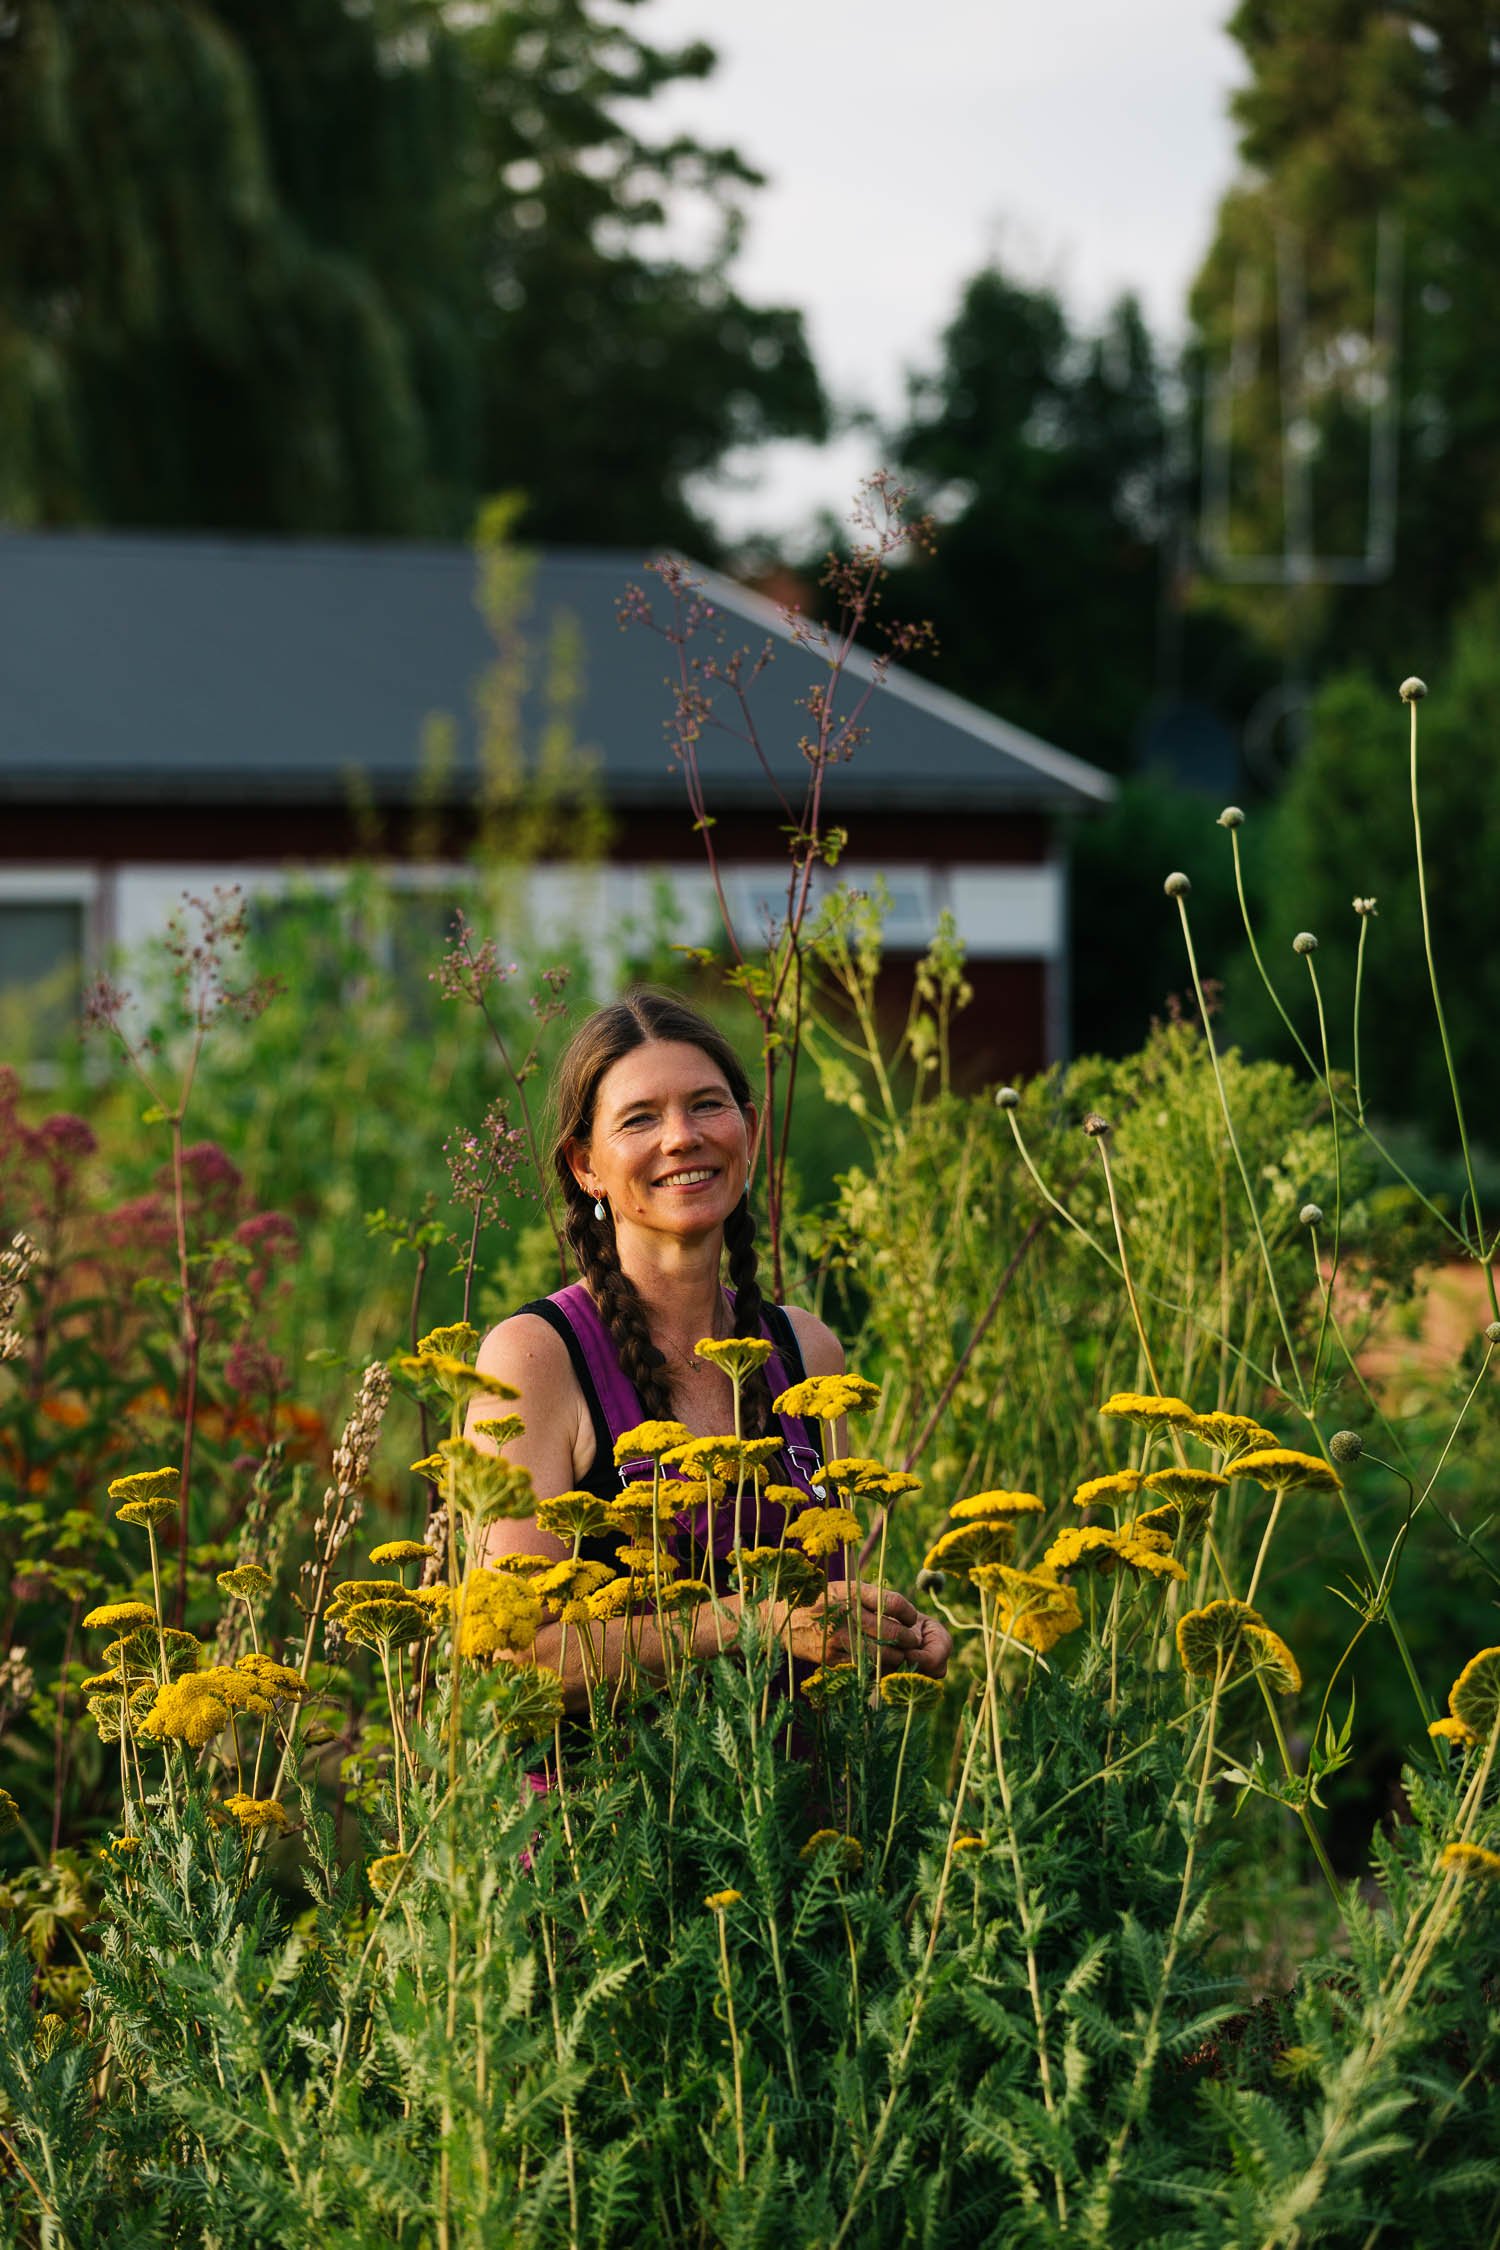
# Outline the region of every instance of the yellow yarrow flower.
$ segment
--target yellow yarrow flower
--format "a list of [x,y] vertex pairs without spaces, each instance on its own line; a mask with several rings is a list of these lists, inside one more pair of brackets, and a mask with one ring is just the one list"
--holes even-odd
[[474,1359],[480,1340],[479,1331],[466,1321],[449,1325],[436,1327],[419,1339],[416,1347],[417,1357],[452,1356],[469,1363]]
[[710,1475],[728,1480],[766,1470],[782,1451],[784,1441],[778,1436],[736,1440],[733,1436],[709,1436],[693,1439],[672,1448],[661,1457],[665,1465],[686,1469],[691,1474]]
[[1464,1875],[1478,1875],[1490,1880],[1500,1876],[1500,1854],[1472,1843],[1455,1841],[1444,1846],[1438,1855],[1437,1866],[1445,1872],[1452,1872]]
[[1286,1643],[1269,1627],[1257,1611],[1242,1601],[1221,1599],[1184,1614],[1177,1623],[1176,1640],[1184,1670],[1196,1677],[1230,1676],[1243,1669],[1264,1669],[1272,1686],[1285,1693],[1301,1687],[1300,1668]]
[[492,1397],[504,1400],[517,1399],[520,1394],[514,1387],[480,1373],[466,1360],[454,1354],[438,1351],[420,1351],[416,1354],[398,1353],[387,1363],[392,1372],[421,1387],[431,1386],[451,1403],[464,1406],[477,1397]]
[[674,1449],[691,1442],[691,1433],[681,1421],[666,1419],[648,1419],[621,1434],[615,1442],[614,1459],[616,1467],[622,1467],[629,1461],[641,1459],[659,1460]]
[[1014,1550],[1016,1526],[1010,1517],[997,1515],[959,1524],[942,1533],[925,1555],[923,1566],[925,1570],[960,1570],[977,1563],[990,1563],[1008,1559]]
[[1342,1481],[1332,1466],[1319,1457],[1292,1449],[1273,1447],[1240,1455],[1232,1467],[1236,1477],[1249,1477],[1271,1491],[1317,1490],[1326,1493],[1342,1490]]
[[257,1564],[247,1563],[217,1574],[216,1582],[220,1589],[233,1598],[246,1601],[261,1599],[274,1590],[274,1581],[269,1573]]
[[858,1518],[851,1509],[832,1507],[804,1508],[787,1529],[786,1538],[797,1544],[808,1557],[824,1557],[860,1540],[861,1528]]
[[888,1473],[883,1463],[871,1457],[837,1457],[825,1463],[818,1473],[818,1482],[831,1484],[840,1489],[847,1488],[857,1492],[863,1491],[868,1482],[882,1478]]
[[544,1600],[555,1603],[582,1600],[609,1582],[616,1574],[608,1564],[589,1560],[568,1558],[551,1565],[531,1578],[530,1583]]
[[778,1395],[773,1402],[775,1412],[801,1419],[834,1422],[851,1412],[874,1405],[880,1397],[879,1385],[857,1375],[846,1373],[805,1378]]
[[477,1419],[472,1425],[473,1433],[488,1440],[497,1447],[502,1447],[512,1442],[524,1433],[526,1425],[522,1417],[514,1414]]
[[262,1693],[276,1700],[300,1700],[309,1693],[308,1683],[294,1667],[260,1652],[249,1652],[236,1659],[235,1669],[245,1673]]
[[1500,1711],[1500,1647],[1491,1647],[1477,1653],[1465,1666],[1451,1688],[1449,1698],[1449,1712],[1479,1739],[1488,1738]]
[[743,1895],[738,1889],[726,1888],[706,1895],[704,1902],[706,1908],[715,1913],[723,1913],[732,1907],[742,1903]]
[[398,1647],[424,1637],[435,1628],[435,1622],[427,1609],[407,1598],[378,1598],[345,1605],[339,1617],[340,1630],[354,1645],[377,1649]]
[[616,1577],[585,1599],[589,1617],[596,1622],[608,1622],[652,1607],[651,1588],[643,1579],[632,1577]]
[[659,1553],[648,1543],[627,1542],[618,1548],[616,1559],[627,1572],[640,1577],[652,1575],[667,1581],[676,1576],[682,1567],[675,1557],[663,1551]]
[[119,1504],[116,1509],[116,1518],[138,1527],[153,1528],[176,1513],[180,1497],[180,1468],[164,1467],[155,1470],[139,1472],[112,1480],[108,1486],[108,1497]]
[[290,1822],[285,1808],[274,1799],[258,1799],[243,1792],[224,1799],[224,1809],[238,1821],[244,1833],[249,1834],[268,1828],[280,1832],[288,1831]]
[[476,1660],[502,1654],[528,1654],[544,1617],[541,1597],[522,1579],[499,1571],[478,1570],[471,1573],[458,1593],[458,1644],[460,1655]]
[[387,1897],[401,1872],[409,1864],[410,1854],[396,1852],[382,1855],[368,1862],[365,1870],[366,1878],[376,1897],[383,1900]]
[[1450,1715],[1431,1722],[1427,1730],[1431,1738],[1447,1742],[1465,1750],[1474,1747],[1481,1738],[1459,1719]]
[[1029,1572],[1014,1569],[1001,1562],[982,1562],[970,1568],[970,1579],[995,1601],[997,1621],[1008,1636],[1045,1655],[1062,1638],[1081,1627],[1084,1620],[1072,1587],[1057,1581],[1048,1570]]
[[402,1595],[406,1592],[399,1578],[388,1578],[344,1581],[334,1589],[328,1600],[325,1614],[328,1622],[336,1622],[341,1612],[353,1603]]
[[694,1345],[695,1355],[710,1363],[734,1380],[741,1381],[764,1366],[772,1355],[773,1348],[770,1342],[762,1338],[746,1336],[723,1339],[703,1338]]
[[1035,1493],[1001,1488],[973,1495],[952,1505],[948,1511],[950,1518],[962,1522],[985,1520],[1044,1512],[1043,1502]]
[[84,1616],[82,1622],[85,1628],[134,1630],[154,1626],[156,1619],[155,1611],[147,1604],[133,1600],[124,1600],[99,1605]]
[[1166,1428],[1189,1428],[1198,1418],[1186,1402],[1176,1396],[1117,1392],[1105,1401],[1099,1409],[1101,1416],[1130,1421],[1154,1431]]
[[712,1598],[712,1590],[709,1584],[701,1579],[685,1578],[657,1587],[657,1605],[661,1611],[668,1613],[681,1609],[695,1609]]
[[397,1539],[380,1544],[370,1551],[369,1561],[376,1565],[386,1564],[400,1566],[413,1562],[424,1562],[433,1557],[435,1550],[423,1542],[411,1539]]
[[1233,1457],[1249,1451],[1274,1449],[1277,1443],[1276,1434],[1265,1429],[1251,1417],[1219,1410],[1195,1415],[1185,1432],[1205,1445],[1224,1454],[1227,1467]]
[[601,1537],[609,1528],[610,1518],[604,1501],[594,1494],[579,1490],[569,1490],[539,1501],[536,1510],[536,1520],[540,1528],[554,1537],[572,1540]]
[[1141,1484],[1141,1472],[1133,1469],[1126,1469],[1097,1476],[1081,1484],[1073,1495],[1073,1504],[1080,1508],[1123,1502],[1135,1495]]
[[860,1684],[858,1670],[852,1662],[834,1662],[817,1667],[801,1684],[801,1693],[814,1708],[821,1709],[857,1690]]
[[799,1850],[799,1858],[805,1862],[828,1861],[838,1873],[857,1873],[863,1864],[864,1850],[858,1838],[828,1826],[814,1831]]
[[1142,1489],[1164,1501],[1170,1501],[1189,1515],[1199,1508],[1206,1514],[1218,1492],[1228,1487],[1228,1477],[1215,1471],[1172,1465],[1153,1472],[1142,1479]]
[[886,1707],[907,1710],[927,1709],[941,1701],[943,1693],[942,1682],[927,1675],[908,1671],[893,1671],[882,1675],[878,1689],[879,1699]]
[[157,1740],[178,1740],[199,1749],[216,1736],[239,1710],[266,1717],[272,1710],[272,1704],[246,1675],[223,1666],[191,1673],[158,1689],[152,1706],[140,1722],[139,1733]]

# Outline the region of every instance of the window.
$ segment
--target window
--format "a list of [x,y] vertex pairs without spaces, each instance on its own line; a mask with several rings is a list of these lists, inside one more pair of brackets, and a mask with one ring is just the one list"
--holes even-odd
[[4,1020],[6,1049],[29,1056],[44,1055],[76,1024],[79,1012],[84,954],[86,907],[81,899],[32,898],[0,900],[0,1019]]

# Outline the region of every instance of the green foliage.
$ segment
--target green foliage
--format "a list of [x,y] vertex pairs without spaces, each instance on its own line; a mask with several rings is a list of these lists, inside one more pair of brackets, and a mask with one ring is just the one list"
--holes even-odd
[[[0,463],[0,506],[11,520],[452,537],[466,532],[482,493],[524,489],[533,538],[708,543],[682,487],[734,445],[823,429],[822,398],[796,313],[747,305],[729,285],[742,194],[756,177],[733,152],[649,137],[634,121],[654,93],[713,67],[707,46],[657,50],[596,0],[546,0],[457,12],[427,0],[300,0],[268,10],[237,0],[142,0],[101,10],[38,0],[0,23]],[[668,201],[703,195],[720,218],[717,246],[698,264],[662,257],[650,240]]]

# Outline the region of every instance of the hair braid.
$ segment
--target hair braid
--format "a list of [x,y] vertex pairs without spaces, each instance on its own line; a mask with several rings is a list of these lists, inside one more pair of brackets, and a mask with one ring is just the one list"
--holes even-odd
[[[729,1262],[729,1280],[735,1292],[735,1335],[757,1337],[762,1334],[764,1302],[759,1283],[755,1230],[746,1194],[725,1221],[724,1240]],[[761,1435],[771,1431],[772,1405],[769,1383],[764,1368],[755,1370],[743,1387],[743,1408],[747,1435]]]
[[666,1360],[651,1338],[644,1305],[635,1287],[620,1265],[611,1216],[596,1221],[590,1199],[575,1184],[567,1199],[565,1229],[580,1269],[614,1343],[622,1369],[639,1396],[644,1413],[651,1418],[671,1419],[673,1410]]

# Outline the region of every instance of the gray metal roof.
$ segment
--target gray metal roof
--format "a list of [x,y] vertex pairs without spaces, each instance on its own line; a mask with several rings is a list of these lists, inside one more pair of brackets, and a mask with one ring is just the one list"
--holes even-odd
[[[424,723],[440,711],[457,721],[460,769],[472,761],[474,689],[496,653],[475,605],[476,560],[466,547],[233,540],[196,537],[47,532],[0,535],[0,800],[74,802],[343,801],[346,769],[359,767],[380,800],[410,796]],[[914,676],[894,669],[867,709],[870,737],[829,779],[829,809],[1056,810],[1107,803],[1115,786],[1104,773]],[[584,681],[576,737],[600,756],[604,796],[620,808],[681,801],[665,729],[673,706],[666,679],[675,652],[648,629],[621,629],[614,606],[630,581],[644,585],[663,616],[667,599],[634,553],[546,550],[537,555],[524,630],[539,673],[551,619],[567,612],[582,633]],[[753,706],[773,771],[799,789],[806,770],[796,745],[808,722],[797,701],[821,676],[817,659],[794,641],[775,606],[717,574],[694,570],[726,626],[725,649],[773,641],[777,656],[756,687]],[[711,729],[701,749],[705,780],[717,809],[761,801],[764,782],[746,748]],[[866,680],[871,659],[856,652],[850,670]]]

